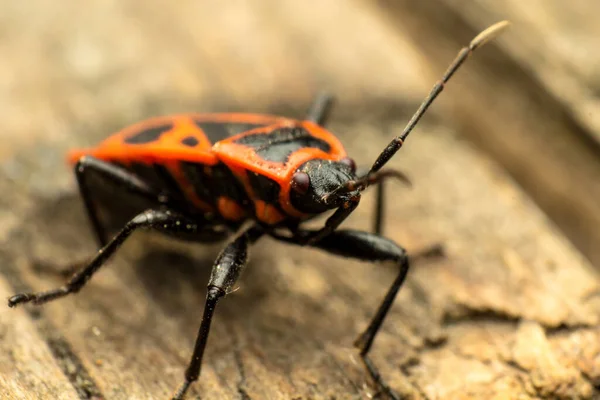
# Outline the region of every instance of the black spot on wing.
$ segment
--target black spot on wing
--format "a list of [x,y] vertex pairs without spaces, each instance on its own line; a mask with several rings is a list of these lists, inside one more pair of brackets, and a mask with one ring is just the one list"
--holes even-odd
[[194,147],[198,145],[199,143],[198,139],[196,137],[192,136],[189,136],[181,140],[181,143],[186,146],[190,147]]
[[261,124],[237,123],[206,122],[198,121],[194,121],[197,126],[202,130],[209,140],[213,144],[219,141],[238,134],[252,129],[265,126]]
[[145,129],[125,139],[125,143],[130,144],[144,144],[152,142],[157,140],[163,133],[168,131],[173,128],[173,124],[165,124]]
[[244,136],[235,141],[237,143],[249,146],[255,149],[256,153],[265,160],[285,163],[290,155],[299,149],[307,147],[320,149],[326,152],[330,152],[330,145],[324,140],[314,137],[306,130],[300,127],[292,128],[280,128],[266,134],[259,133]]

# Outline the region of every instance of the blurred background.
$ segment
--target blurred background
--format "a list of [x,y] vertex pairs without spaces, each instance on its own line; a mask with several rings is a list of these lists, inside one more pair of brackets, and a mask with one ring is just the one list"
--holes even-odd
[[61,156],[64,149],[94,142],[120,127],[152,115],[184,111],[269,111],[300,115],[316,91],[327,88],[340,99],[333,116],[339,120],[407,119],[455,54],[478,31],[497,20],[510,19],[512,28],[474,57],[452,83],[427,118],[439,118],[500,163],[595,265],[600,265],[600,151],[600,51],[600,26],[594,16],[600,15],[600,3],[587,0],[573,0],[567,5],[561,0],[504,1],[478,0],[467,3],[457,0],[415,1],[285,1],[180,1],[176,4],[157,0],[145,1],[143,6],[134,1],[64,1],[34,0],[26,2],[3,1],[0,6],[0,103],[2,144],[0,156],[4,162],[20,151],[32,151],[40,157],[27,161],[34,163]]
[[[600,261],[600,2],[588,0],[427,0],[233,0],[229,1],[101,0],[0,0],[0,236],[7,250],[0,253],[0,270],[10,285],[0,286],[3,297],[17,290],[46,289],[61,280],[44,280],[30,267],[33,257],[64,261],[94,251],[71,172],[63,160],[67,149],[92,145],[119,129],[147,117],[171,113],[220,111],[267,112],[301,118],[315,93],[326,89],[338,97],[330,126],[361,165],[369,165],[394,133],[399,132],[458,51],[485,27],[504,19],[512,21],[510,29],[478,51],[453,79],[393,162],[415,179],[411,194],[396,186],[391,195],[388,235],[413,250],[441,240],[457,257],[414,271],[377,345],[380,363],[399,391],[421,398],[488,398],[511,387],[518,393],[532,393],[528,374],[558,372],[539,386],[551,393],[564,390],[564,398],[591,398],[600,378],[598,330],[582,339],[598,316],[597,280],[560,232],[597,268]],[[194,337],[208,272],[197,269],[198,260],[210,265],[214,254],[202,253],[191,260],[139,239],[124,254],[138,263],[116,261],[80,296],[28,314],[36,325],[21,329],[12,314],[0,312],[0,334],[19,328],[0,353],[0,398],[3,377],[15,372],[7,366],[19,365],[10,396],[27,386],[43,388],[45,398],[70,398],[66,393],[75,389],[80,398],[148,398],[148,392],[164,395],[178,383]],[[197,392],[216,398],[288,398],[366,398],[372,394],[350,348],[354,335],[362,328],[394,273],[390,270],[346,269],[351,263],[276,246],[267,256],[259,251],[239,293],[223,306],[224,318],[215,324],[204,381]],[[572,354],[573,369],[563,372],[564,359],[529,363],[529,348]],[[368,228],[372,199],[367,196],[349,223]],[[38,332],[53,354],[49,361],[31,350],[39,337],[21,332]],[[485,368],[488,375],[473,375],[480,386],[464,384],[471,372]],[[39,386],[27,366],[43,365]],[[524,362],[501,351],[525,352]],[[38,364],[22,361],[14,354],[35,359]],[[511,178],[527,196],[513,189]]]

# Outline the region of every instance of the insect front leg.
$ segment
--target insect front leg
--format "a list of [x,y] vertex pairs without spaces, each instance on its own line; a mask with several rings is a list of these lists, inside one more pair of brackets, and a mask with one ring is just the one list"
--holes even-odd
[[410,180],[403,172],[393,169],[387,169],[389,170],[381,171],[377,174],[367,175],[363,178],[359,178],[359,181],[363,180],[368,186],[375,185],[376,187],[376,198],[373,223],[373,232],[377,235],[381,235],[383,232],[383,224],[385,208],[385,187],[386,181],[390,178],[398,179],[408,186],[413,186]]
[[[395,178],[410,186],[412,185],[411,181],[401,171],[390,169],[386,170],[382,170],[377,174],[372,175],[369,179],[368,184],[376,186],[376,197],[373,221],[373,233],[378,236],[383,235],[383,223],[385,216],[385,186],[388,178]],[[410,256],[412,262],[418,261],[430,258],[440,257],[444,255],[444,249],[442,244],[438,243],[434,243],[415,253]]]
[[190,385],[199,378],[201,369],[204,351],[206,347],[208,337],[212,320],[217,303],[223,297],[232,291],[248,260],[248,246],[258,239],[263,233],[262,229],[258,227],[252,227],[227,245],[217,258],[213,266],[211,276],[208,285],[207,295],[202,319],[196,340],[193,353],[190,361],[185,373],[185,380],[172,399],[177,400],[183,399]]
[[396,277],[366,329],[355,342],[355,346],[359,349],[359,353],[367,370],[374,381],[382,390],[395,400],[400,398],[385,382],[368,355],[374,340],[382,324],[392,305],[397,294],[405,279],[409,269],[409,259],[404,249],[392,241],[383,237],[368,232],[352,230],[338,230],[309,245],[336,255],[371,262],[394,262],[398,267],[398,273]]
[[272,236],[278,239],[292,243],[303,245],[308,245],[319,242],[323,238],[328,236],[338,228],[341,224],[357,207],[359,203],[359,198],[348,201],[348,202],[337,209],[325,222],[325,226],[317,230],[297,230],[292,237],[285,237],[276,232],[272,232]]
[[58,288],[44,292],[30,293],[23,293],[17,294],[8,299],[8,303],[9,307],[13,307],[19,304],[24,303],[31,302],[37,305],[63,297],[69,294],[78,292],[87,282],[105,263],[120,247],[127,238],[135,231],[141,228],[152,228],[173,233],[195,233],[202,229],[197,223],[170,211],[156,210],[148,210],[131,219],[119,233],[103,247],[89,263],[75,273],[66,284]]

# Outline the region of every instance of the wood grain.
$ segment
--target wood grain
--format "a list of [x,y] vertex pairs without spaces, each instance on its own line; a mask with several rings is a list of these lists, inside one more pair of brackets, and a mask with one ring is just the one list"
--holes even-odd
[[[0,344],[2,348],[0,352],[0,397],[8,399],[35,399],[44,398],[67,399],[76,398],[76,392],[66,377],[62,372],[44,337],[37,331],[35,323],[30,319],[26,311],[22,310],[11,312],[5,307],[0,313]],[[3,280],[0,284],[0,295],[5,299],[12,294],[12,290]]]
[[[600,64],[591,44],[597,39],[597,3],[583,1],[566,4],[560,1],[533,1],[524,6],[519,2],[475,1],[466,6],[461,1],[422,2],[381,0],[375,3],[374,9],[388,25],[397,29],[399,35],[413,37],[427,58],[430,66],[422,71],[433,81],[440,75],[442,68],[431,70],[432,66],[445,65],[459,47],[487,25],[502,19],[513,20],[513,25],[510,30],[480,51],[470,62],[469,72],[450,83],[460,95],[451,100],[441,99],[436,106],[445,108],[447,117],[452,119],[458,132],[484,150],[504,167],[577,246],[596,266],[600,265],[600,248],[596,245],[600,240],[600,186],[599,105],[597,72]],[[364,2],[372,7],[374,2]]]
[[[401,196],[391,206],[386,235],[414,250],[440,240],[446,246],[449,258],[416,267],[375,347],[375,358],[399,392],[430,398],[480,398],[503,394],[509,382],[514,393],[527,394],[532,384],[536,391],[591,399],[596,376],[587,374],[599,372],[593,363],[599,352],[581,346],[581,336],[591,344],[598,335],[598,277],[538,210],[492,165],[449,135],[444,129],[428,126],[427,132],[414,137],[402,155],[402,164],[417,184],[410,193],[397,186],[390,196]],[[212,333],[203,380],[194,390],[209,398],[236,398],[241,390],[252,398],[327,398],[334,394],[342,398],[363,398],[371,392],[351,347],[352,339],[367,320],[393,276],[393,269],[345,261],[307,250],[292,249],[265,241],[254,248],[252,261],[239,290],[223,303]],[[208,267],[217,249],[181,248],[148,235],[139,235],[80,295],[43,307],[42,317],[52,321],[72,347],[99,390],[107,398],[164,398],[176,386],[189,353],[201,312]],[[21,279],[33,288],[42,289],[59,284],[60,280],[31,271],[31,259],[61,261],[93,252],[78,201],[72,194],[52,199],[40,199],[9,239]],[[369,131],[370,123],[336,126],[346,133],[348,147],[357,151],[361,143],[358,133],[369,133],[373,145],[360,153],[360,161],[370,160],[385,142],[385,136]],[[368,197],[348,226],[368,228],[372,199]],[[399,123],[384,130],[398,130]]]
[[[406,6],[406,17],[388,4],[361,1],[345,2],[290,1],[180,2],[176,8],[163,1],[133,2],[66,2],[62,5],[36,0],[34,9],[16,2],[0,4],[0,23],[6,33],[0,39],[0,84],[2,150],[0,154],[0,272],[11,288],[0,280],[0,291],[6,298],[12,291],[48,289],[63,282],[50,271],[35,269],[38,264],[59,264],[89,256],[96,251],[71,176],[62,159],[66,148],[95,143],[113,130],[146,116],[186,110],[234,110],[302,113],[312,93],[324,85],[341,95],[331,126],[361,165],[368,165],[403,123],[459,46],[474,33],[466,14],[454,14],[461,23],[426,30],[430,9]],[[490,92],[506,85],[506,99],[519,99],[508,73],[487,87],[487,74],[500,71],[489,58],[505,57],[505,43],[490,46],[473,58],[391,164],[406,171],[415,184],[413,190],[390,184],[386,235],[414,251],[441,241],[448,257],[415,265],[374,347],[373,357],[394,390],[413,399],[594,398],[600,396],[600,281],[597,272],[564,236],[565,225],[552,222],[525,193],[496,162],[461,140],[463,133],[489,128],[491,143],[499,143],[503,127],[509,127],[514,142],[529,125],[487,125],[501,122],[516,109],[499,100],[494,112],[484,113]],[[1,347],[0,394],[16,399],[47,398],[165,399],[179,385],[200,321],[210,266],[220,246],[183,245],[146,232],[134,236],[80,294],[39,308],[0,311]],[[209,399],[360,399],[376,396],[351,344],[364,327],[394,276],[394,267],[358,263],[264,239],[256,245],[239,289],[220,304],[209,342],[203,376],[189,397]],[[374,200],[369,193],[345,226],[369,230]],[[553,120],[541,127],[564,133],[565,127]],[[459,132],[440,120],[442,115],[458,120]],[[547,117],[546,102],[533,113],[535,118]],[[585,166],[594,164],[592,153],[579,159]],[[514,60],[500,66],[522,65]],[[459,9],[448,0],[446,8]],[[469,113],[482,114],[467,121]]]

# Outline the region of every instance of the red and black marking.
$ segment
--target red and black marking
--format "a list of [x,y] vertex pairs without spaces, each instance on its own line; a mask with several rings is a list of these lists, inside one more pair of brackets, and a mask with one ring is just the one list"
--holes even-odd
[[188,136],[181,140],[181,144],[185,145],[183,146],[193,147],[197,146],[200,142],[199,141],[196,137],[192,136]]
[[83,155],[90,155],[102,160],[118,165],[144,180],[181,209],[193,214],[218,214],[227,222],[238,223],[255,213],[244,187],[212,151],[213,144],[244,132],[292,121],[284,118],[249,114],[197,114],[154,118],[132,126],[108,138],[94,149],[73,152],[70,158],[73,163]]
[[325,140],[312,136],[308,130],[301,126],[283,127],[274,129],[268,133],[247,134],[240,137],[233,142],[251,147],[255,151],[257,155],[267,161],[283,163],[288,161],[289,156],[300,149],[307,148],[312,148],[321,150],[327,153],[331,150],[331,146]]
[[180,165],[189,183],[193,188],[197,196],[205,202],[209,204],[221,215],[227,220],[237,222],[242,220],[252,213],[250,201],[241,184],[237,181],[232,173],[224,164],[220,163],[210,167],[196,163],[184,162]]
[[290,219],[301,220],[310,217],[309,207],[298,207],[299,201],[290,199],[290,189],[291,175],[303,164],[313,159],[332,160],[338,161],[347,156],[342,146],[334,136],[319,126],[309,121],[300,121],[271,116],[247,114],[194,114],[154,118],[132,126],[108,138],[94,149],[72,152],[71,159],[73,163],[83,155],[90,155],[102,160],[119,165],[147,182],[171,202],[191,214],[219,214],[224,221],[236,224],[250,217],[268,225],[276,225]]
[[[295,206],[290,199],[292,176],[302,165],[311,160],[338,161],[347,157],[345,151],[337,138],[319,126],[309,121],[289,121],[254,129],[220,141],[213,146],[213,152],[234,174],[243,185],[254,206],[254,217],[259,221],[268,225],[276,225],[287,220],[303,220],[310,217],[310,213]],[[256,182],[256,176],[260,177],[260,182]],[[265,182],[269,185],[260,184]]]

